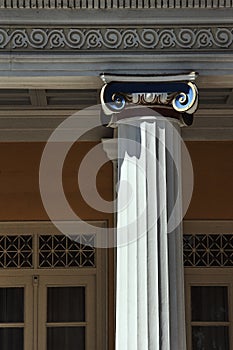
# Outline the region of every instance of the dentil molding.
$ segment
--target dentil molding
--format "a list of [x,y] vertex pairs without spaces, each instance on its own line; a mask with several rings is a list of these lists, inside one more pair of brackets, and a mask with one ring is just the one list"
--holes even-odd
[[164,8],[213,8],[232,7],[233,5],[232,0],[0,0],[0,8],[11,9],[17,9],[15,8],[24,9],[83,9],[141,9]]

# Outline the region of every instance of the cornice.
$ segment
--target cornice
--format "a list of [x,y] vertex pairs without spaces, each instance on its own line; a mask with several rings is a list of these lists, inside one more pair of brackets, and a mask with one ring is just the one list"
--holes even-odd
[[0,51],[9,52],[30,52],[34,51],[39,52],[77,51],[84,53],[95,52],[108,53],[120,53],[145,52],[154,54],[164,52],[172,53],[179,52],[185,53],[196,52],[222,52],[226,50],[228,54],[233,48],[233,26],[219,26],[214,25],[210,26],[148,26],[143,27],[139,26],[113,26],[109,27],[101,26],[57,27],[46,26],[36,27],[14,27],[0,26]]

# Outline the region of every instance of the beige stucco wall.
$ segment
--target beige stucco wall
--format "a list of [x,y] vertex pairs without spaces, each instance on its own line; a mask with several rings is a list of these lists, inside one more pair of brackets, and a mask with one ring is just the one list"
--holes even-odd
[[191,203],[185,218],[186,219],[225,220],[233,220],[233,141],[210,141],[208,142],[188,142],[186,143],[191,156],[194,170],[194,190]]

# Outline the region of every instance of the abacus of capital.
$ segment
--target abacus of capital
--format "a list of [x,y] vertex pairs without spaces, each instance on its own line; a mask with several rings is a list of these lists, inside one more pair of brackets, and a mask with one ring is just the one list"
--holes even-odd
[[[118,184],[117,207],[116,252],[116,350],[186,350],[182,246],[182,214],[181,191],[181,138],[179,132],[181,126],[192,125],[193,115],[198,106],[198,92],[195,83],[196,73],[192,72],[188,74],[169,76],[131,76],[101,75],[104,85],[101,91],[101,99],[103,123],[118,130]],[[109,151],[108,143],[104,143],[104,150]]]

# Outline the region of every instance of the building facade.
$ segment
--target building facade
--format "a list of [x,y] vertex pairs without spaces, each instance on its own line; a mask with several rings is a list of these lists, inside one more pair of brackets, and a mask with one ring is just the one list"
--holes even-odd
[[[0,5],[0,150],[1,155],[0,176],[1,200],[0,223],[0,347],[4,350],[93,350],[112,349],[167,350],[233,350],[233,279],[232,275],[233,257],[233,187],[232,183],[233,165],[233,3],[227,0],[172,1],[128,0],[1,0]],[[130,76],[137,87],[148,78],[151,83],[172,85],[174,77],[181,76],[186,83],[189,72],[198,72],[195,82],[199,96],[199,103],[192,125],[183,127],[180,131],[193,163],[194,187],[191,202],[183,221],[182,247],[178,242],[170,244],[167,268],[162,272],[170,276],[167,289],[164,280],[158,280],[156,286],[149,288],[147,282],[156,275],[153,259],[162,255],[167,248],[151,251],[152,264],[144,266],[150,254],[142,256],[140,245],[127,252],[117,249],[115,242],[116,236],[110,234],[117,220],[113,210],[103,210],[100,202],[87,202],[97,195],[91,179],[95,178],[99,194],[106,202],[115,199],[116,164],[108,159],[116,159],[116,128],[106,127],[111,119],[100,118],[103,86],[102,74],[116,76],[121,83]],[[84,175],[83,191],[76,177],[83,161],[96,148],[102,162],[96,170],[96,156],[89,159],[89,169]],[[47,159],[47,167],[41,168],[43,153],[50,137],[59,125],[63,125],[62,133],[53,139],[54,155]],[[161,198],[157,194],[164,184],[164,199],[169,191],[168,176],[152,191],[154,200],[144,199],[148,206],[161,205]],[[79,227],[66,236],[59,228],[59,222],[73,223],[74,213],[80,218]],[[49,185],[45,191],[52,200],[53,206],[49,213],[41,189],[42,174]],[[140,199],[144,197],[141,183],[129,175],[128,180]],[[70,211],[64,209],[60,200],[57,180],[63,188]],[[95,243],[96,231],[109,233],[107,242]],[[56,164],[64,152],[62,176],[57,179]],[[161,278],[162,260],[158,258],[158,274]],[[75,116],[73,124],[63,124],[71,116]],[[131,213],[121,218],[122,222],[132,217]],[[158,133],[163,128],[156,119]],[[150,296],[144,305],[144,294]],[[118,132],[122,134],[122,126],[118,125]],[[175,269],[171,270],[173,255]],[[170,169],[165,160],[164,169]],[[184,275],[184,293],[181,289]],[[146,274],[148,280],[139,279]]]

